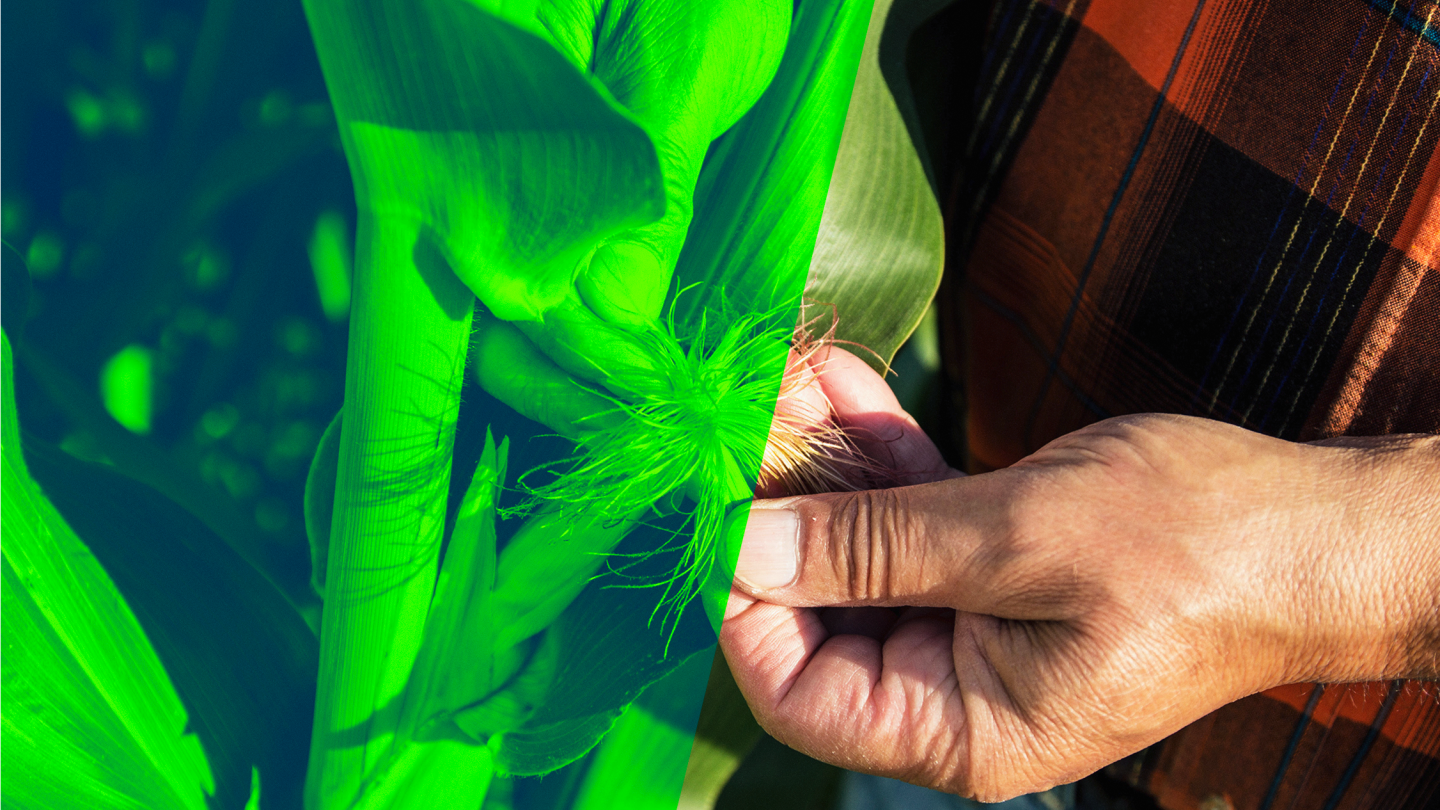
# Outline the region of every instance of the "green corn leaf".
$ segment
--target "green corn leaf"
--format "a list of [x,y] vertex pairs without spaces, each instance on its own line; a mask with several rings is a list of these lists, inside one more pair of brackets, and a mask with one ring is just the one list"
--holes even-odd
[[416,223],[436,236],[450,267],[494,313],[508,320],[536,320],[571,290],[578,264],[604,239],[659,218],[664,210],[663,184],[652,140],[600,83],[578,70],[543,35],[532,4],[430,0],[405,4],[311,0],[305,6],[340,124],[361,210]]
[[[635,558],[623,571],[611,571],[593,579],[548,629],[546,644],[554,644],[557,654],[545,693],[522,726],[501,736],[496,763],[512,774],[544,774],[570,762],[592,749],[616,717],[651,684],[676,670],[692,656],[714,649],[714,636],[697,601],[681,614],[672,634],[655,615],[656,595],[654,589],[634,585],[664,575],[675,563],[674,553]],[[640,553],[664,541],[665,530],[641,526],[618,549],[620,554]],[[693,691],[693,710],[698,711],[703,681]]]
[[81,534],[143,626],[190,715],[191,727],[204,745],[216,783],[215,802],[231,808],[243,803],[253,766],[265,773],[268,808],[299,808],[313,707],[317,651],[316,637],[279,590],[198,519],[152,489],[107,467],[81,461],[28,436],[23,444],[30,471],[77,533]]
[[687,761],[681,804],[685,808],[712,808],[726,783],[764,734],[735,682],[724,656],[717,654],[713,658],[700,715],[696,725],[695,740]]
[[705,311],[724,316],[737,312],[767,312],[778,307],[795,311],[814,252],[823,210],[870,15],[870,0],[828,0],[798,3],[787,49],[774,81],[751,111],[711,147],[695,191],[696,217],[677,268],[671,294],[697,286],[694,292],[675,298],[678,318],[692,331]]
[[395,810],[399,808],[456,808],[472,810],[482,803],[494,772],[493,752],[491,748],[461,739],[440,738],[406,745],[396,750],[384,766],[376,769],[355,801],[346,806],[356,810]]
[[306,478],[303,508],[305,527],[311,555],[311,585],[317,594],[324,598],[331,525],[333,514],[343,418],[343,409],[330,422],[318,443]]
[[613,710],[552,723],[534,724],[503,736],[496,758],[496,766],[499,773],[512,776],[531,776],[547,774],[579,759],[589,752],[610,729],[623,710]]
[[611,729],[597,750],[575,805],[575,810],[603,810],[622,806],[634,810],[674,810],[693,736],[693,729],[680,729],[658,717],[638,702],[628,707]]
[[547,511],[530,519],[500,555],[495,592],[491,601],[492,614],[497,630],[495,649],[504,650],[546,629],[567,609],[605,561],[605,555],[633,529],[635,514],[624,520],[577,519],[557,511]]
[[424,638],[406,690],[406,717],[402,718],[402,728],[413,730],[436,715],[448,715],[492,691],[492,684],[509,674],[495,672],[494,638],[496,627],[489,609],[494,584],[496,561],[496,506],[505,480],[508,439],[497,448],[488,430],[484,450],[462,501],[437,580],[435,593],[424,631]]
[[470,693],[485,694],[484,698],[463,708],[452,716],[455,725],[477,743],[494,744],[496,740],[514,730],[523,728],[534,714],[552,686],[560,651],[558,634],[545,633],[539,638],[499,653],[486,663],[488,679],[496,684],[494,691]]
[[705,690],[712,662],[720,657],[714,647],[692,655],[680,666],[646,688],[645,692],[627,709],[597,749],[575,804],[576,810],[600,810],[613,807],[623,807],[638,810],[672,810],[685,780],[695,738],[697,715],[701,713],[700,698]]
[[940,282],[944,259],[943,222],[928,176],[881,68],[881,42],[891,31],[886,18],[914,27],[908,15],[916,6],[933,7],[936,0],[875,0],[863,51],[829,188],[805,291],[806,299],[836,307],[836,338],[865,347],[857,354],[879,368],[886,364],[918,325]]
[[203,810],[215,784],[198,738],[186,732],[186,711],[137,619],[99,564],[30,477],[22,454],[12,378],[13,360],[8,336],[3,336],[3,434],[0,438],[4,499],[0,535],[3,540],[3,742],[7,769],[0,793],[7,805],[19,808],[169,808]]

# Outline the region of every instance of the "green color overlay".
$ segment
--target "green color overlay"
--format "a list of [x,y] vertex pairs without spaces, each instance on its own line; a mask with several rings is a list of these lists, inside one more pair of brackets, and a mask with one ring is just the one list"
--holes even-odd
[[[189,188],[180,212],[132,257],[103,240],[29,223],[27,203],[7,201],[4,330],[4,802],[17,806],[279,810],[550,810],[710,808],[760,734],[715,646],[738,552],[721,527],[745,525],[803,304],[829,307],[838,338],[864,345],[883,368],[919,322],[939,279],[939,214],[901,102],[887,85],[881,36],[895,19],[912,28],[936,0],[688,0],[306,0],[290,22],[315,45],[317,102],[286,88],[245,93],[245,134],[206,155],[194,144],[212,122],[205,103],[249,25],[243,4],[220,1],[196,18],[193,56],[160,35],[125,45],[152,86],[175,80],[173,109],[151,105],[133,88],[76,83],[55,101],[81,147],[97,149],[169,121],[168,186]],[[259,197],[262,178],[300,171],[321,154],[353,185],[353,204],[291,186]],[[55,302],[110,289],[115,324],[51,326]],[[66,223],[121,210],[138,182],[108,196],[65,194]],[[237,239],[220,216],[248,205],[260,225]],[[305,316],[256,316],[302,288]],[[235,384],[261,350],[280,358],[254,374],[258,396]],[[83,337],[83,362],[60,362],[69,328]],[[124,260],[141,269],[108,288],[102,267]]]

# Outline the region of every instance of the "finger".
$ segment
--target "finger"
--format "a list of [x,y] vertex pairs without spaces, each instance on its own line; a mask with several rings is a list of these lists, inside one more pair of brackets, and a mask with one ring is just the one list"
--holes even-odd
[[[636,325],[655,321],[660,317],[671,269],[649,245],[638,240],[613,240],[596,249],[586,269],[577,280],[577,288],[583,301],[598,317],[609,322]],[[674,204],[667,202],[667,219]]]
[[732,614],[721,629],[720,644],[736,680],[762,727],[785,744],[842,767],[900,777],[928,784],[952,785],[966,760],[965,710],[958,686],[952,649],[954,616],[917,616],[896,626],[881,639],[859,634],[831,634],[817,612],[749,600],[736,611],[740,595],[732,599]]
[[592,310],[573,292],[557,306],[543,314],[542,322],[518,322],[514,325],[555,365],[567,373],[582,380],[615,388],[618,381],[655,374],[655,363],[652,354],[638,337],[638,329],[604,320]]
[[893,485],[920,484],[964,475],[947,464],[934,444],[910,415],[901,406],[889,385],[865,362],[850,352],[837,347],[828,347],[810,359],[810,365],[841,426],[846,428],[858,448],[869,458],[892,471]]
[[1051,618],[1045,611],[1057,609],[1054,604],[1026,606],[1023,588],[1033,577],[1016,573],[1034,567],[1044,577],[1048,560],[1027,560],[1016,554],[1007,507],[1015,474],[1001,472],[910,487],[755,501],[746,517],[739,509],[731,520],[747,519],[743,533],[727,526],[726,538],[742,537],[737,554],[736,587],[769,602],[799,607],[853,605],[946,607],[1013,618]]
[[584,431],[604,428],[614,419],[612,403],[581,385],[547,358],[511,324],[488,316],[478,316],[476,321],[472,362],[477,378],[485,390],[526,417],[541,423],[560,434],[573,439]]

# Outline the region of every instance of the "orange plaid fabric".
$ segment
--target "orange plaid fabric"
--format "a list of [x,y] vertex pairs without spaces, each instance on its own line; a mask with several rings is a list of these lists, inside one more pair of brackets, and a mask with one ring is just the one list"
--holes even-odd
[[[1295,441],[1347,435],[1440,431],[1440,5],[1433,0],[1174,0],[998,0],[991,9],[981,59],[954,99],[971,113],[951,138],[957,173],[945,187],[949,261],[939,301],[952,403],[966,414],[960,438],[974,471],[1005,467],[1059,435],[1114,414],[1166,412],[1208,416]],[[1168,808],[1419,808],[1440,803],[1440,692],[1434,684],[1398,683],[1283,688],[1232,704],[1151,750],[1133,779]]]

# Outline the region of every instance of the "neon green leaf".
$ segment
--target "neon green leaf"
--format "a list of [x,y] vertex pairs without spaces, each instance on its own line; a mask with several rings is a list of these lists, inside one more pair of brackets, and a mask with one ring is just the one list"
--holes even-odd
[[244,810],[261,810],[261,787],[260,776],[258,768],[252,768],[252,776],[250,792]]
[[185,733],[186,713],[157,656],[136,619],[104,571],[29,476],[21,451],[13,391],[11,347],[6,336],[3,345],[4,409],[3,422],[3,557],[4,689],[3,742],[7,764],[2,795],[7,806],[43,808],[206,808],[204,796],[214,792],[213,778],[197,737]]
[[868,0],[833,0],[799,4],[786,52],[774,81],[752,110],[712,146],[695,192],[696,218],[677,267],[674,291],[699,283],[698,291],[680,298],[677,308],[684,323],[694,326],[700,313],[766,312],[777,306],[796,307],[812,260],[824,206],[872,7]]
[[597,81],[583,74],[544,39],[523,4],[427,0],[406,4],[310,0],[305,6],[340,125],[361,209],[383,220],[415,223],[434,238],[451,268],[495,314],[510,320],[536,320],[567,295],[581,261],[605,238],[657,219],[664,211],[663,184],[651,139]]
[[284,595],[202,522],[157,491],[109,466],[85,462],[26,434],[23,451],[31,475],[102,566],[143,627],[189,714],[189,727],[202,742],[217,787],[211,803],[228,809],[243,801],[253,765],[266,771],[268,804],[278,807],[299,802],[313,706],[317,650],[314,634]]
[[306,479],[303,509],[306,532],[311,555],[311,584],[316,593],[324,598],[331,526],[334,507],[343,410],[334,416],[318,442]]

